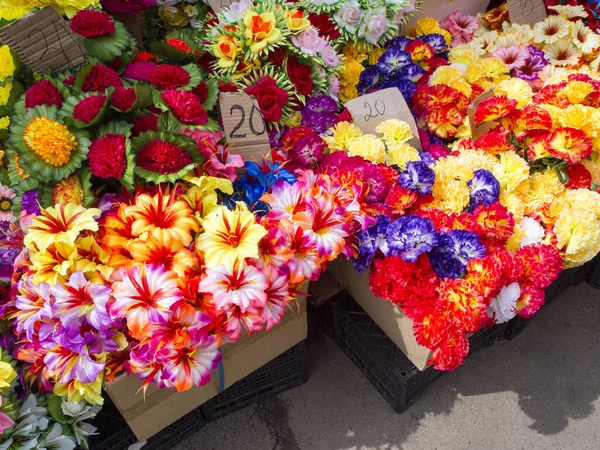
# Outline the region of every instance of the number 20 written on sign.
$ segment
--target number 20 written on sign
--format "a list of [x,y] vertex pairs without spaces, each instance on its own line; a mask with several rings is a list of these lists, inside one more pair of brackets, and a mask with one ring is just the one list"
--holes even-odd
[[363,108],[368,111],[364,119],[367,123],[369,120],[385,114],[385,104],[382,99],[377,99],[372,106],[369,102],[364,102]]
[[[259,110],[255,105],[253,105],[249,117],[248,123],[250,131],[257,136],[262,136],[266,131],[266,127]],[[239,121],[231,131],[230,138],[244,138],[248,135],[245,133],[237,133],[244,125],[246,118],[246,112],[243,106],[236,104],[231,106],[229,113],[233,117],[235,111],[239,111],[241,114]],[[260,130],[255,127],[256,120],[258,122]]]

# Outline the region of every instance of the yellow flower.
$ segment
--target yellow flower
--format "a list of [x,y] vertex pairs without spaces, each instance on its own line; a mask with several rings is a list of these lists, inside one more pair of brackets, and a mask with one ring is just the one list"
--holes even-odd
[[519,38],[515,35],[511,34],[501,34],[496,40],[494,44],[491,48],[492,51],[502,47],[507,47],[517,46],[521,45]]
[[506,64],[500,60],[495,58],[484,58],[481,64],[486,72],[485,76],[493,80],[504,78],[505,76],[509,74],[510,70]]
[[442,29],[439,24],[435,19],[431,18],[423,18],[419,20],[414,28],[414,32],[415,36],[419,36],[437,33],[439,34]]
[[256,218],[243,202],[238,202],[235,211],[222,206],[216,211],[206,217],[203,222],[204,231],[197,239],[197,248],[204,253],[205,262],[208,267],[224,266],[232,270],[237,261],[242,261],[246,258],[258,258],[258,243],[267,232],[264,227],[256,223]]
[[232,74],[231,79],[236,80],[242,79],[248,76],[252,72],[261,67],[262,67],[262,62],[259,57],[252,60],[243,61],[243,62],[237,66],[236,71]]
[[[0,18],[5,20],[10,21],[18,19],[30,12],[34,8],[41,6],[41,5],[39,0],[0,0]],[[2,63],[0,60],[0,68],[2,67]]]
[[109,279],[114,269],[107,266],[111,253],[104,250],[96,241],[94,236],[86,236],[78,239],[75,244],[77,248],[77,257],[74,262],[74,266],[73,271],[82,271],[88,280],[94,283],[103,284],[103,279]]
[[[428,206],[432,208],[440,209],[447,213],[456,213],[463,212],[469,203],[470,191],[465,182],[458,180],[445,178],[438,180],[436,172],[436,180],[433,187],[432,192],[434,199]],[[448,192],[452,192],[452,195],[447,195]]]
[[331,129],[332,135],[324,138],[331,151],[347,151],[350,143],[357,138],[363,135],[363,132],[354,123],[346,122],[340,122]]
[[588,160],[584,159],[581,163],[590,173],[592,177],[592,183],[600,184],[600,167],[597,163],[592,160]]
[[385,48],[374,48],[373,50],[369,52],[369,65],[373,65],[377,64],[378,61],[381,56],[386,50]]
[[165,24],[167,29],[178,27],[186,27],[189,23],[189,19],[187,15],[181,8],[167,7],[159,7],[159,16]]
[[500,159],[498,163],[494,165],[492,172],[493,174],[500,184],[501,190],[509,192],[516,190],[519,185],[529,177],[529,164],[515,152],[504,152],[500,154]]
[[441,66],[435,70],[430,79],[429,84],[433,86],[435,85],[444,84],[453,87],[453,84],[459,81],[463,81],[463,75],[461,71],[457,67],[453,66]]
[[459,63],[465,65],[475,62],[479,60],[479,56],[467,45],[463,44],[464,45],[459,45],[450,50],[449,55],[449,61],[452,63]]
[[[0,360],[0,391],[8,387],[10,387],[10,383],[15,379],[17,375],[15,371],[12,366],[8,363]],[[1,350],[0,355],[1,357]]]
[[295,32],[300,32],[310,28],[311,24],[309,20],[304,16],[303,12],[299,10],[294,8],[295,9],[288,9],[284,10],[284,16],[287,20],[287,25],[290,31]]
[[350,59],[345,61],[342,69],[338,71],[340,82],[344,84],[350,84],[355,85],[359,82],[360,78],[360,74],[364,71],[364,67],[361,63],[354,59]]
[[78,174],[73,174],[68,177],[62,179],[56,184],[53,190],[53,204],[63,204],[72,203],[82,205],[84,200],[85,193]]
[[567,19],[580,18],[587,18],[587,13],[582,5],[578,5],[574,6],[566,5],[555,5],[553,6],[548,6],[547,8],[555,11],[559,15]]
[[70,18],[74,16],[78,11],[87,8],[101,8],[100,0],[42,0],[41,3],[44,4],[50,4],[61,14],[65,15]]
[[544,47],[544,54],[546,58],[551,64],[559,66],[577,65],[581,56],[581,51],[575,46],[574,46],[572,41],[568,40],[558,40],[551,44]]
[[440,29],[437,34],[441,34],[444,38],[445,42],[447,46],[451,46],[450,45],[452,41],[452,34],[448,31],[444,29]]
[[[8,46],[4,45],[0,45],[0,81],[4,81],[7,77],[12,77],[16,68],[14,62],[12,55]],[[1,13],[0,16],[1,19]]]
[[69,162],[71,154],[78,144],[75,135],[70,132],[66,125],[64,125],[57,121],[44,116],[40,116],[31,120],[24,130],[23,140],[33,152],[34,152],[50,166],[63,166]]
[[9,129],[8,128],[10,124],[10,120],[8,116],[6,116],[0,118],[0,130],[7,129]]
[[49,246],[54,243],[62,243],[73,246],[78,235],[83,231],[98,231],[99,228],[94,216],[100,216],[101,210],[94,208],[87,209],[81,206],[70,203],[68,204],[57,204],[56,206],[41,210],[41,215],[33,219],[32,223],[28,228],[28,232],[24,239],[24,244],[29,250],[43,251]]
[[598,134],[598,128],[600,125],[597,109],[579,104],[571,104],[566,109],[562,110],[559,119],[559,123],[563,126],[577,128],[583,130],[589,137],[596,137]]
[[80,257],[76,246],[67,244],[63,242],[57,242],[50,245],[42,251],[30,251],[30,258],[32,273],[32,279],[35,284],[43,283],[47,283],[51,285],[67,282],[71,274],[76,272],[76,262]]
[[531,86],[526,81],[519,78],[512,78],[502,81],[499,85],[495,87],[494,92],[495,95],[505,95],[509,98],[516,100],[519,108],[523,108],[527,104],[531,103],[533,96],[533,92]]
[[386,164],[399,166],[401,169],[405,169],[406,163],[413,161],[420,161],[421,159],[418,150],[408,143],[404,142],[405,143],[400,143],[390,146],[388,150]]
[[282,37],[282,32],[277,26],[277,21],[274,13],[270,12],[259,14],[251,10],[247,10],[244,16],[243,21],[246,27],[245,34],[247,40],[246,44],[249,46],[252,53],[257,53],[265,49],[269,44],[273,44],[279,41]]
[[104,400],[102,394],[103,373],[100,373],[97,379],[93,382],[89,384],[84,384],[75,379],[66,384],[56,383],[53,390],[56,395],[63,397],[67,397],[68,401],[73,402],[78,402],[85,401],[93,405],[103,405]]
[[526,236],[525,230],[520,225],[518,222],[519,219],[514,218],[517,222],[513,229],[513,233],[506,243],[505,247],[508,251],[513,252],[517,251],[521,246],[521,242]]
[[578,49],[584,54],[588,54],[593,52],[600,47],[600,36],[584,25],[582,21],[577,21],[573,26],[573,42]]
[[557,42],[557,41],[566,37],[570,34],[571,28],[571,24],[568,20],[561,16],[552,15],[542,21],[535,24],[533,28],[534,38],[535,43],[548,45]]
[[395,119],[390,119],[384,121],[377,125],[376,132],[383,135],[383,139],[386,145],[390,146],[406,142],[413,137],[412,131],[408,123]]
[[222,68],[228,68],[234,65],[242,50],[236,37],[224,35],[222,35],[217,38],[217,43],[212,46],[215,57],[218,58],[218,65]]
[[5,86],[0,86],[0,106],[6,105],[8,102],[12,88],[13,84],[10,82],[3,85]]
[[[498,32],[493,30],[491,31],[484,31],[473,40],[471,44],[475,49],[479,49],[483,52],[488,52],[492,50],[498,37]],[[485,30],[484,28],[480,28],[480,30]]]
[[521,45],[526,45],[530,44],[533,39],[534,35],[533,31],[529,24],[522,25],[515,23],[502,22],[503,33],[512,35],[515,40]]
[[383,141],[376,136],[368,133],[350,141],[348,148],[348,154],[351,156],[360,156],[369,161],[376,163],[384,163],[386,158],[386,150]]
[[501,191],[499,198],[500,203],[505,207],[512,213],[514,217],[517,222],[524,217],[524,206],[523,202],[521,198],[518,194],[512,193],[505,191]]
[[358,97],[358,91],[356,85],[346,84],[342,84],[340,89],[340,93],[338,95],[340,102],[344,103],[348,101],[352,100]]
[[577,206],[564,211],[557,220],[555,224],[554,229],[557,241],[557,246],[561,251],[566,265],[572,267],[582,264],[590,260],[597,254],[600,249],[600,221],[592,212],[588,211],[584,208]]
[[487,76],[487,71],[485,67],[482,63],[478,61],[473,62],[468,64],[466,70],[465,75],[466,81],[470,83],[474,83],[479,80]]
[[565,190],[564,186],[560,181],[556,172],[554,169],[548,169],[543,171],[534,173],[530,178],[530,187],[526,197],[525,213],[528,214],[551,202],[555,196],[560,194]]
[[581,81],[571,81],[565,87],[562,91],[567,97],[571,104],[578,104],[582,102],[586,99],[588,95],[595,91],[595,89],[592,84],[587,82]]
[[192,185],[185,194],[185,198],[192,209],[196,217],[201,220],[209,214],[215,211],[219,208],[218,200],[217,189],[225,194],[233,195],[233,186],[230,180],[223,178],[219,178],[206,176],[196,177],[187,179]]

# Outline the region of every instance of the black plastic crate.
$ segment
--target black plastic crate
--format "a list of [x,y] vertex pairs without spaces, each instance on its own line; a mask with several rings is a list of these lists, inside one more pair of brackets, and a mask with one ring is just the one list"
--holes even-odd
[[[348,295],[337,299],[333,306],[334,330],[334,337],[337,343],[369,380],[392,407],[396,413],[403,413],[416,401],[430,384],[445,372],[436,370],[431,367],[421,371],[411,362],[385,333],[351,297]],[[471,351],[475,351],[503,338],[505,326],[501,325],[496,327],[489,327],[477,333],[470,338]]]
[[[92,424],[98,428],[97,435],[90,436],[89,440],[90,450],[127,450],[132,445],[139,442],[110,398],[106,397],[104,406]],[[144,450],[165,450],[171,448],[190,436],[203,427],[207,423],[199,409],[195,409],[183,417],[149,439],[143,447]]]
[[597,289],[600,289],[600,255],[597,255],[590,263],[590,270],[586,274],[586,282],[591,286]]
[[307,381],[306,362],[306,340],[298,344],[236,383],[199,407],[207,421],[212,421],[245,407],[256,403],[261,400],[300,385]]

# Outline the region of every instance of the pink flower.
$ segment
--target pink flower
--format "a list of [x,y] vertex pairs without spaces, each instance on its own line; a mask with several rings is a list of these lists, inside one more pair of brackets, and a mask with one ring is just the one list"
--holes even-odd
[[327,41],[326,44],[320,54],[325,63],[331,67],[336,67],[340,62],[340,58],[336,52]]
[[359,29],[359,35],[360,37],[364,36],[365,40],[371,44],[376,45],[382,36],[387,32],[390,27],[390,21],[385,17],[386,11],[385,7],[378,7],[369,11]]
[[297,35],[291,37],[292,43],[303,52],[309,55],[315,56],[323,51],[327,44],[327,41],[319,36],[317,30],[311,27],[305,31]]
[[[0,411],[0,435],[2,435],[6,429],[7,429],[14,425],[15,422],[6,414],[5,413]],[[2,403],[3,399],[1,395],[0,396],[0,408],[2,407]]]
[[36,322],[52,317],[50,286],[46,283],[42,283],[35,285],[30,277],[27,277],[18,282],[18,294],[16,298],[15,306],[18,311],[13,315],[16,319],[16,328],[19,333],[25,333],[28,339],[32,339],[35,332],[35,328]]
[[492,56],[504,62],[511,70],[517,68],[523,67],[526,63],[529,56],[529,52],[527,47],[523,47],[516,45],[509,47],[500,47],[490,54]]
[[263,320],[266,324],[266,331],[270,330],[273,326],[279,323],[285,312],[285,308],[290,300],[289,283],[289,277],[286,275],[281,275],[274,266],[270,265],[263,270],[268,280],[268,286],[266,290],[267,296],[267,301],[264,306],[261,313]]
[[474,32],[479,28],[479,22],[478,18],[474,16],[464,15],[458,10],[451,14],[444,21],[440,22],[440,26],[450,32],[453,38],[451,45],[454,46],[472,40]]

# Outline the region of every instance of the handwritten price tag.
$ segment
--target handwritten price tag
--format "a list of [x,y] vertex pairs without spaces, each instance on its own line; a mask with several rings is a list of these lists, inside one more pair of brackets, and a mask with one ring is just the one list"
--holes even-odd
[[469,122],[471,131],[472,139],[475,140],[495,126],[495,123],[487,122],[483,122],[479,125],[475,125],[474,115],[480,103],[485,100],[494,96],[493,88],[490,88],[482,93],[482,94],[469,105],[468,112]]
[[527,24],[532,26],[536,23],[546,19],[547,15],[543,0],[507,0],[509,15],[511,22],[523,25]]
[[362,96],[350,101],[345,104],[352,116],[355,124],[365,133],[376,134],[376,128],[378,124],[386,120],[392,119],[396,119],[404,121],[408,123],[414,136],[410,142],[414,147],[420,150],[421,146],[418,135],[418,129],[415,121],[405,100],[400,91],[396,88],[387,88],[374,93]]
[[227,140],[233,152],[241,155],[247,161],[257,161],[270,152],[270,143],[266,125],[256,101],[254,98],[243,92],[237,92],[235,93],[221,93],[219,99],[221,113],[223,121],[223,125]]
[[29,68],[39,73],[43,73],[50,69],[57,71],[68,69],[74,69],[85,63],[86,53],[82,46],[78,43],[76,36],[72,33],[67,23],[50,5],[34,14],[28,15],[0,29],[0,42],[4,43],[16,52]]
[[218,13],[220,10],[231,5],[235,0],[209,0],[209,3],[211,7],[214,11]]

